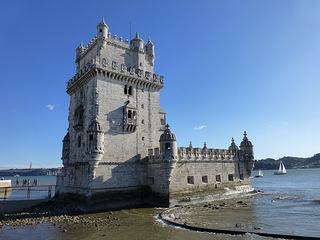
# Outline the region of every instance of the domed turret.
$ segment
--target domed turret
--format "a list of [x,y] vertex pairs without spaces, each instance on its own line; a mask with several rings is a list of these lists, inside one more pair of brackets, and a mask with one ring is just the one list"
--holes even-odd
[[98,39],[107,38],[108,34],[108,30],[109,28],[105,22],[103,17],[102,20],[97,26],[97,35]]
[[240,145],[240,149],[239,154],[240,160],[244,162],[246,167],[247,172],[246,176],[250,176],[251,175],[254,164],[254,158],[253,147],[252,143],[248,140],[247,135],[245,130],[243,140]]
[[235,144],[234,139],[235,138],[232,138],[232,142],[230,146],[229,147],[230,152],[231,151],[235,151],[239,150],[238,146]]
[[62,142],[63,142],[62,158],[61,158],[63,162],[63,164],[67,164],[69,160],[70,144],[70,140],[69,131],[65,136]]
[[139,35],[137,31],[136,33],[136,37],[130,41],[130,45],[132,46],[134,50],[143,50],[144,41],[143,40],[139,38]]
[[243,140],[240,145],[240,149],[243,150],[246,148],[251,148],[253,147],[252,143],[248,140],[247,135],[245,130],[244,132],[244,136]]
[[102,132],[102,128],[99,122],[95,119],[95,120],[92,121],[88,128],[88,132]]
[[100,124],[97,120],[98,119],[94,119],[88,127],[87,131],[88,145],[87,143],[88,148],[87,149],[87,153],[91,155],[92,154],[103,154],[104,150],[104,136],[102,128]]
[[169,128],[170,127],[168,123],[166,126],[166,130],[164,132],[160,137],[160,141],[159,139],[160,145],[160,155],[164,158],[168,160],[177,159],[177,141],[176,137],[171,131]]
[[147,55],[151,55],[153,58],[155,54],[154,53],[154,45],[151,41],[149,36],[149,38],[147,44],[145,46],[145,51]]
[[164,132],[160,137],[160,141],[159,139],[160,143],[162,141],[177,141],[175,134],[173,134],[169,128],[170,127],[168,123],[166,126],[166,130]]
[[82,42],[81,42],[79,46],[76,50],[76,60],[80,59],[84,51],[84,48]]

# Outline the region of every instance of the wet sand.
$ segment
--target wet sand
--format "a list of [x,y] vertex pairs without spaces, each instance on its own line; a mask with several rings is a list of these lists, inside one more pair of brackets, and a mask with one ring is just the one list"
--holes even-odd
[[51,199],[35,199],[33,200],[4,200],[0,201],[0,214],[8,213],[12,213],[21,211],[25,210],[44,202],[47,202]]
[[[200,240],[215,239],[269,239],[261,236],[249,234],[240,235],[220,234],[201,233],[171,226],[156,218],[159,214],[167,210],[162,208],[145,208],[125,209],[117,211],[110,211],[98,213],[79,213],[74,206],[63,203],[52,202],[43,204],[33,208],[27,212],[21,213],[0,215],[0,238],[7,239],[103,239],[128,239],[132,240],[139,239],[168,239],[179,240],[196,239]],[[230,223],[219,221],[220,227],[226,227]],[[223,208],[228,210],[228,204]]]

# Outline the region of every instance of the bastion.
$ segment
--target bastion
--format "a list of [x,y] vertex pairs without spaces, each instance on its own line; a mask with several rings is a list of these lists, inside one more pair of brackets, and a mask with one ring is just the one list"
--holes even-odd
[[128,207],[145,204],[168,207],[180,203],[190,202],[194,199],[218,195],[226,189],[251,188],[250,179],[254,161],[253,144],[248,140],[246,132],[239,147],[235,144],[233,139],[228,149],[208,149],[205,142],[202,148],[193,148],[191,141],[188,147],[177,147],[177,139],[166,122],[166,113],[160,106],[159,93],[164,85],[164,77],[154,73],[154,66],[155,56],[154,45],[149,38],[145,45],[138,33],[130,42],[111,34],[107,25],[103,19],[97,26],[97,34],[87,46],[80,45],[76,50],[76,74],[67,83],[67,92],[70,96],[69,123],[68,131],[63,140],[63,147],[62,158],[63,167],[57,178],[56,197],[76,201],[91,209]]

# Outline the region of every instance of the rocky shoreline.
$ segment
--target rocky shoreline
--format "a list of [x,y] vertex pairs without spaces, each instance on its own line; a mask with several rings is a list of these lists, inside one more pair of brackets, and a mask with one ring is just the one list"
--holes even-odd
[[120,226],[119,221],[120,219],[113,216],[113,212],[107,212],[103,218],[94,216],[93,214],[86,214],[73,204],[61,201],[56,201],[52,200],[47,202],[41,203],[24,211],[15,213],[5,214],[0,214],[0,228],[8,227],[14,229],[18,227],[28,226],[32,226],[44,223],[50,223],[54,226],[61,228],[66,233],[68,226],[81,225],[88,227],[93,227],[97,228],[102,227],[115,227]]

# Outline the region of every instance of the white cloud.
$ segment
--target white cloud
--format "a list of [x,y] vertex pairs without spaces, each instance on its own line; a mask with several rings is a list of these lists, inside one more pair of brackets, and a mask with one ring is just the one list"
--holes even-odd
[[268,125],[267,127],[266,125],[266,130],[267,132],[272,131],[273,127],[272,125]]
[[48,110],[53,110],[54,108],[54,106],[50,104],[49,104],[46,106],[50,109]]
[[197,128],[195,125],[194,130],[200,130],[208,126],[204,125],[203,125],[198,127]]

